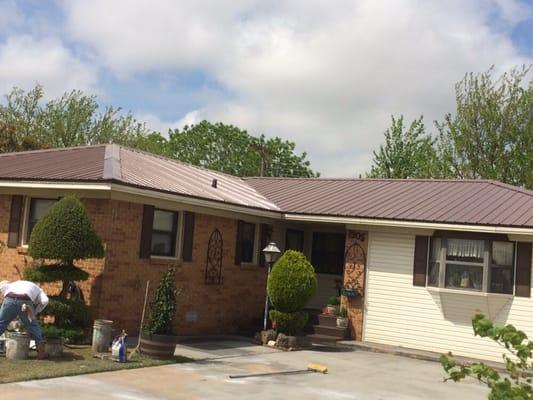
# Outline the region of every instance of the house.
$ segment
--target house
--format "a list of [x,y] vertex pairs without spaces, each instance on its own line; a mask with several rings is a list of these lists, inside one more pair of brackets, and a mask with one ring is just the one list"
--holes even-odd
[[489,180],[383,180],[295,178],[238,178],[116,145],[92,146],[5,154],[0,157],[0,279],[14,279],[31,260],[26,255],[29,234],[36,221],[57,198],[71,193],[81,198],[106,248],[105,259],[81,262],[92,277],[81,286],[95,316],[109,319],[133,333],[138,327],[146,279],[156,283],[169,266],[177,266],[176,284],[186,290],[178,303],[179,334],[225,333],[253,326],[261,319],[265,293],[266,272],[260,250],[272,239],[283,250],[290,248],[304,252],[315,268],[320,286],[307,307],[321,309],[329,297],[342,291],[349,310],[352,339],[373,342],[500,361],[502,349],[488,340],[473,336],[470,320],[479,311],[499,323],[512,323],[533,337],[531,286],[533,227],[533,192]]

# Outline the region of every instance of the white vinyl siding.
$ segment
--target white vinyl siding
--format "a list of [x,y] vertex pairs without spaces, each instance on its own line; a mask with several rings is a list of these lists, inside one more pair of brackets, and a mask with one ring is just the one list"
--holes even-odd
[[367,296],[363,339],[368,342],[372,342],[445,353],[450,351],[458,355],[502,362],[503,349],[492,341],[474,336],[471,324],[471,317],[477,312],[482,311],[497,323],[511,323],[533,338],[533,299],[505,295],[461,293],[461,291],[438,291],[430,288],[413,286],[413,267],[415,236],[410,234],[371,232],[369,244],[369,260],[366,292]]

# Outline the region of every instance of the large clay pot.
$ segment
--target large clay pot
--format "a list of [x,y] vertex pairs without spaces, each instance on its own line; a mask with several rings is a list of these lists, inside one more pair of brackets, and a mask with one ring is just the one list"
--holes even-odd
[[176,336],[170,335],[142,335],[140,339],[140,350],[141,354],[146,355],[150,357],[164,359],[171,359],[174,355],[177,340]]

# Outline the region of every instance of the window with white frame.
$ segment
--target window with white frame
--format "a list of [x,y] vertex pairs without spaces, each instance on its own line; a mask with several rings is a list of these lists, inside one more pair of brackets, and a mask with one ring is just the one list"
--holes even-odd
[[177,212],[155,209],[154,211],[151,242],[151,254],[155,256],[163,256],[172,257],[176,256],[177,229],[178,223],[178,214]]
[[433,237],[431,241],[427,273],[427,286],[487,292],[513,294],[515,253],[515,246],[514,242],[492,240]]
[[24,230],[23,240],[23,244],[28,244],[30,239],[31,233],[39,219],[42,217],[57,200],[58,199],[35,198],[31,198],[27,197],[25,203],[25,214],[23,230]]

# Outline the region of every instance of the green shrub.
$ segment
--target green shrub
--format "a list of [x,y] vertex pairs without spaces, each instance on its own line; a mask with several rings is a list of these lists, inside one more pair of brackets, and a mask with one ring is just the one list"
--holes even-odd
[[150,315],[148,322],[144,328],[145,332],[149,335],[157,334],[164,335],[170,335],[174,333],[173,323],[176,311],[176,297],[178,296],[179,292],[174,283],[175,277],[175,270],[171,267],[165,274],[156,290],[153,303],[151,304]]
[[84,341],[87,335],[86,331],[80,328],[59,328],[54,325],[43,325],[41,328],[42,334],[45,339],[51,337],[63,337],[67,343],[80,343]]
[[339,317],[343,318],[347,318],[348,317],[348,313],[346,307],[341,307],[339,314]]
[[75,196],[67,196],[55,203],[38,221],[32,231],[29,243],[28,254],[35,259],[42,259],[61,260],[63,265],[72,265],[74,260],[90,258],[101,258],[104,254],[102,242],[96,233],[82,203]]
[[89,278],[89,274],[85,271],[72,265],[59,265],[55,264],[53,265],[44,265],[28,267],[24,269],[23,274],[24,279],[30,281],[34,282],[47,283],[60,281],[64,281],[68,282],[73,281],[84,281]]
[[274,265],[271,273],[268,278],[267,289],[268,295],[271,302],[276,310],[287,313],[293,313],[301,310],[314,294],[316,290],[317,280],[314,269],[303,254],[297,251],[291,250],[287,250]]
[[328,301],[328,305],[336,306],[340,305],[340,299],[336,296],[331,296]]
[[301,334],[307,322],[308,318],[308,314],[305,312],[300,312],[286,313],[275,310],[270,310],[269,315],[271,321],[275,322],[277,326],[277,330],[287,335],[297,335]]

